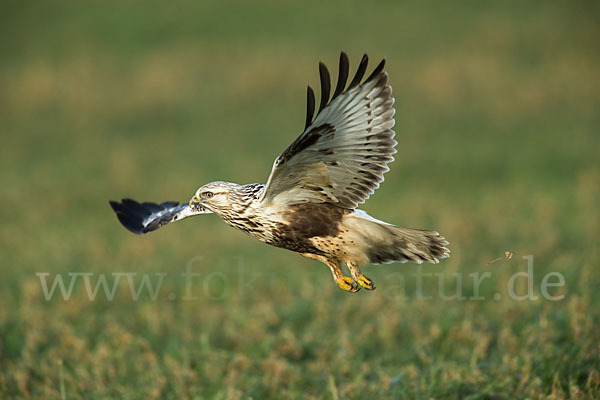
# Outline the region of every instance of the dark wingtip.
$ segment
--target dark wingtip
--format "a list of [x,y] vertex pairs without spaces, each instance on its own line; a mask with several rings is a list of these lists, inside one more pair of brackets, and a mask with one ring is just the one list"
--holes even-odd
[[348,88],[348,90],[351,89],[360,84],[361,81],[365,74],[368,63],[368,55],[364,54],[362,58],[356,73],[353,79]]
[[110,200],[109,203],[122,225],[131,232],[137,234],[141,234],[145,233],[143,223],[144,218],[147,211],[143,209],[139,203],[131,199],[122,199],[121,202]]
[[344,90],[346,85],[349,72],[349,59],[346,53],[343,50],[340,54],[338,79],[335,91],[333,95],[332,100],[339,96]]
[[319,62],[319,71],[321,83],[321,99],[319,108],[319,112],[328,104],[331,87],[330,78],[329,72],[326,66],[323,62]]
[[147,202],[140,203],[134,200],[125,198],[120,201],[109,201],[118,219],[125,228],[136,234],[144,234],[157,229],[175,220],[179,212],[188,207],[187,203],[181,204],[175,201],[169,201],[158,204],[157,203]]
[[386,60],[384,57],[374,70],[369,76],[366,80],[367,82],[370,81],[379,75],[383,70],[385,66]]
[[307,109],[306,118],[305,129],[312,123],[315,107],[315,97],[313,89],[309,86],[307,86]]
[[[343,50],[340,53],[338,79],[335,90],[330,100],[333,100],[346,90],[349,90],[361,84],[362,79],[365,75],[369,60],[366,52],[363,56],[356,72],[349,86],[345,90],[349,72],[349,59],[347,54]],[[319,112],[328,105],[330,98],[331,84],[329,71],[323,62],[319,62],[319,70],[321,85],[321,97],[318,112]],[[315,109],[315,96],[312,88],[308,85],[307,90],[307,108],[305,130],[309,127],[313,120]],[[384,57],[366,80],[366,83],[380,75],[384,68],[386,61]]]

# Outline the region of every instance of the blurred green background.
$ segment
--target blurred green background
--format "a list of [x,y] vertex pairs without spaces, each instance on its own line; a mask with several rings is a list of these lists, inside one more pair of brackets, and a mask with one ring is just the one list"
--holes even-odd
[[[599,183],[600,69],[598,3],[590,1],[498,2],[322,2],[3,1],[0,7],[0,398],[206,398],[229,399],[459,398],[480,399],[600,397]],[[138,238],[120,227],[107,201],[124,197],[154,201],[187,201],[197,188],[208,181],[265,182],[275,157],[299,134],[304,122],[306,83],[318,88],[317,61],[327,62],[335,80],[339,50],[347,51],[354,71],[363,52],[370,54],[372,66],[384,56],[396,100],[397,155],[383,185],[362,208],[372,215],[398,225],[439,230],[451,243],[452,257],[436,265],[424,265],[421,271],[441,274],[446,294],[456,293],[456,273],[463,278],[463,295],[474,295],[469,273],[492,274],[479,288],[484,300],[443,300],[436,276],[424,278],[424,290],[432,299],[418,299],[414,264],[397,264],[364,268],[379,289],[352,295],[339,290],[322,264],[264,245],[209,216],[193,218]],[[143,274],[168,273],[154,301],[148,294],[134,302],[125,278],[110,302],[102,292],[91,302],[81,281],[75,284],[70,300],[44,298],[38,273],[62,274],[68,286],[68,272],[103,274],[128,271]],[[509,276],[528,267],[522,256],[534,255],[534,301],[517,301],[506,296]],[[563,274],[566,286],[550,290],[565,299],[550,302],[540,295],[540,282],[551,270]],[[187,300],[183,273],[192,259],[195,300]],[[488,264],[506,251],[517,252],[513,258]],[[524,293],[526,284],[520,279],[518,293]]]

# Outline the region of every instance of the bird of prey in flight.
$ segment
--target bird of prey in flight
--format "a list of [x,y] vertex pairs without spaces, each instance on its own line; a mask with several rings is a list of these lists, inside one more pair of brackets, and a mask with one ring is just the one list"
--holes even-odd
[[[338,79],[332,96],[329,72],[323,63],[319,64],[321,96],[315,117],[315,97],[312,88],[308,85],[306,123],[303,131],[276,159],[266,184],[238,184],[220,181],[212,182],[199,188],[188,203],[166,202],[159,204],[124,199],[110,203],[120,222],[133,233],[145,234],[169,223],[196,215],[215,213],[226,223],[268,244],[296,252],[305,257],[323,262],[329,267],[338,286],[349,292],[357,292],[361,287],[370,290],[375,289],[374,282],[361,272],[360,265],[410,261],[436,263],[449,256],[448,242],[435,231],[403,228],[375,219],[358,208],[380,185],[396,150],[393,130],[395,109],[384,60],[364,79],[369,59],[365,53],[349,85],[349,59],[343,51],[340,55]],[[351,276],[344,276],[341,266],[343,262],[347,267]]]

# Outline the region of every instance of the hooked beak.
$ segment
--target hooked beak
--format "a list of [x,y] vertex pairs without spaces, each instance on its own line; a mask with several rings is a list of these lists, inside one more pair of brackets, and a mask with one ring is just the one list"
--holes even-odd
[[207,202],[205,201],[207,200],[203,200],[199,199],[197,195],[194,195],[190,201],[189,202],[189,206],[193,206],[199,204]]

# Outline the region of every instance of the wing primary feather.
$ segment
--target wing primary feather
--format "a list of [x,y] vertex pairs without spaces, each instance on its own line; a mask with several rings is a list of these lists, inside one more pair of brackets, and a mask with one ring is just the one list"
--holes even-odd
[[319,112],[328,104],[330,92],[331,88],[330,77],[328,70],[324,63],[320,62],[319,65],[319,69],[321,84],[321,99],[319,108]]
[[148,202],[140,203],[131,199],[122,199],[121,202],[111,200],[110,204],[120,222],[126,228],[130,231],[137,234],[144,234],[155,230],[169,223],[195,215],[211,213],[211,211],[200,205],[191,208],[187,203],[181,204],[177,202],[164,202],[160,204]]
[[356,86],[360,84],[360,82],[364,76],[368,63],[368,58],[367,54],[364,54],[362,58],[357,71],[353,79],[348,88],[348,90],[349,90]]
[[335,91],[333,95],[332,100],[339,96],[343,92],[346,85],[349,72],[349,61],[348,57],[346,53],[342,51],[340,54],[339,67],[338,79]]
[[370,81],[379,75],[383,70],[385,66],[385,62],[386,62],[385,58],[381,60],[381,61],[377,66],[375,69],[369,76],[366,80],[366,82]]
[[313,117],[315,108],[315,97],[313,89],[309,86],[307,86],[307,110],[305,128],[306,129],[312,122]]
[[[388,77],[384,70],[385,62],[381,61],[368,71],[368,55],[364,55],[354,71],[349,70],[349,59],[344,51],[339,56],[339,68],[335,89],[331,87],[329,72],[323,63],[319,64],[322,94],[318,116],[314,116],[316,109],[314,91],[309,87],[307,93],[308,101],[306,125],[305,130],[277,158],[260,199],[262,204],[294,205],[308,203],[327,203],[343,208],[354,209],[379,187],[385,172],[389,170],[387,164],[393,161],[394,147],[397,143],[393,139],[394,111]],[[350,86],[345,86],[351,80]]]

